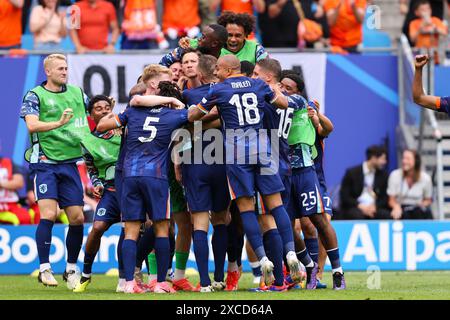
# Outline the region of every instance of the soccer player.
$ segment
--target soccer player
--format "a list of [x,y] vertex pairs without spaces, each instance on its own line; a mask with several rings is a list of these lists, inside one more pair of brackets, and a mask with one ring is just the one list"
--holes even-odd
[[[226,45],[228,37],[227,30],[223,26],[216,24],[212,24],[205,27],[203,31],[202,35],[198,40],[198,45],[194,49],[198,49],[201,53],[215,56],[217,58],[220,56],[222,48]],[[180,61],[185,49],[189,48],[189,44],[187,44],[182,47],[178,47],[171,52],[167,54],[160,60],[159,64],[164,66],[169,67],[174,63]]]
[[423,89],[422,78],[422,71],[424,66],[428,63],[429,59],[428,55],[419,55],[415,57],[415,72],[413,86],[413,94],[414,102],[420,106],[426,108],[436,111],[440,112],[444,112],[450,115],[450,97],[441,97],[429,95],[425,94]]
[[26,154],[30,162],[30,168],[34,177],[35,192],[39,207],[41,219],[36,230],[36,241],[40,264],[38,281],[47,286],[58,286],[57,282],[53,275],[49,261],[49,256],[53,226],[58,213],[58,205],[65,210],[69,219],[69,228],[66,240],[67,254],[67,264],[63,276],[69,289],[73,289],[79,280],[79,272],[76,265],[83,238],[83,190],[76,164],[82,157],[80,142],[83,136],[90,134],[86,114],[87,98],[79,87],[67,84],[67,67],[66,56],[59,54],[51,54],[44,59],[44,68],[47,80],[31,90],[25,95],[21,109],[21,117],[25,119],[26,124],[31,136],[32,147]]
[[[91,281],[92,265],[101,243],[101,238],[111,225],[121,221],[120,210],[115,191],[114,182],[115,165],[117,161],[121,141],[121,137],[113,130],[102,133],[100,133],[94,129],[92,133],[83,137],[81,144],[83,153],[83,157],[94,189],[94,196],[101,199],[96,209],[93,226],[87,238],[84,261],[82,276],[79,282],[73,290],[75,292],[84,292]],[[114,106],[112,101],[109,97],[102,95],[96,95],[89,102],[88,111],[96,126],[103,117],[111,114]],[[123,273],[123,264],[119,260],[119,274]],[[117,250],[117,256],[122,257],[121,249],[118,245]],[[119,278],[119,282],[124,280]]]
[[[190,163],[182,165],[183,184],[192,218],[194,230],[193,235],[194,251],[200,276],[200,292],[222,291],[225,287],[224,278],[224,266],[228,241],[226,224],[227,220],[227,211],[230,200],[227,191],[227,184],[222,141],[215,140],[212,142],[208,140],[197,140],[202,133],[196,134],[194,129],[193,149],[191,151]],[[196,80],[201,84],[193,88],[193,80],[189,88],[183,91],[183,98],[188,106],[196,106],[208,92],[215,81],[214,70],[217,59],[209,55],[199,55],[196,70]],[[212,240],[215,267],[213,284],[208,275],[208,256],[209,252],[207,236],[209,224],[209,212],[211,212],[211,220],[214,230]],[[214,162],[207,165],[202,155],[200,163],[196,162],[196,154],[204,155],[212,146],[215,150],[214,154],[210,154],[211,158],[219,157],[220,163]],[[183,71],[187,62],[189,66],[189,56],[194,53],[188,53],[183,56]],[[215,120],[215,126],[220,127],[220,122]],[[190,74],[188,69],[185,73]],[[204,118],[203,124],[207,123]]]
[[[279,174],[285,189],[281,194],[284,205],[287,209],[289,201],[291,188],[291,169],[289,159],[289,146],[287,141],[289,134],[294,110],[301,108],[304,104],[304,99],[298,95],[293,95],[288,98],[289,106],[287,110],[276,109],[271,105],[266,103],[264,111],[265,112],[264,123],[265,128],[271,130],[275,129],[277,134],[275,138],[279,140]],[[265,214],[265,210],[264,203],[260,201],[261,219],[263,223],[263,228],[267,230],[267,245],[272,246],[281,237],[284,247],[285,253],[289,250],[298,249],[297,257],[306,267],[306,269],[309,274],[313,272],[314,266],[313,262],[307,253],[303,241],[298,234],[294,234],[294,224],[291,224],[289,215],[284,216],[279,213],[273,217]],[[253,77],[258,78],[273,86],[278,86],[281,79],[281,67],[280,62],[274,59],[267,58],[257,62],[254,71]],[[280,269],[275,273],[276,285],[276,289],[284,292],[284,278],[282,266],[279,266]],[[294,286],[296,281],[300,280],[299,269],[289,270],[291,274],[290,286]],[[294,246],[294,237],[295,239],[296,249]],[[292,245],[289,249],[287,245]],[[291,264],[287,266],[291,269]],[[275,227],[278,227],[279,233]],[[273,220],[277,223],[274,225]],[[271,251],[275,251],[274,247]]]
[[254,64],[258,61],[267,58],[268,54],[263,46],[252,40],[248,39],[249,35],[255,30],[256,19],[254,16],[247,13],[236,13],[229,11],[225,11],[218,17],[218,24],[224,26],[228,33],[228,39],[226,47],[223,48],[221,52],[221,56],[228,54],[234,54],[241,61],[248,61]]
[[[314,165],[311,146],[315,144],[315,128],[310,124],[302,124],[297,134],[296,140],[291,142],[290,154],[289,155],[292,171],[292,180],[291,197],[289,201],[289,212],[292,220],[297,218],[308,217],[316,228],[327,252],[329,258],[332,265],[333,279],[333,289],[338,290],[346,289],[344,274],[341,266],[338,245],[336,235],[334,229],[330,223],[325,212],[322,195],[320,191],[320,184],[318,180]],[[315,261],[312,272],[308,272],[307,283],[307,289],[316,289],[317,285],[317,277],[318,265]],[[304,99],[303,110],[308,110],[307,102]],[[314,135],[311,142],[311,135]]]
[[[194,111],[193,118],[199,119],[216,105],[222,120],[222,130],[227,133],[225,148],[226,154],[232,155],[227,161],[226,169],[229,189],[231,197],[236,200],[243,223],[243,227],[246,235],[260,261],[265,284],[269,286],[273,283],[272,274],[274,266],[266,255],[255,211],[253,197],[257,189],[262,195],[270,212],[279,211],[286,213],[279,193],[285,189],[280,178],[269,165],[263,163],[261,149],[254,153],[253,147],[270,147],[267,136],[260,136],[260,131],[262,124],[264,102],[269,101],[282,108],[287,108],[287,99],[281,95],[274,93],[269,86],[259,79],[253,79],[245,77],[240,74],[240,61],[233,55],[226,55],[219,58],[216,67],[215,74],[219,79],[220,83],[213,86]],[[235,153],[235,146],[240,148],[245,147],[245,155],[240,152]],[[249,164],[251,156],[257,156],[256,164]],[[298,261],[293,251],[288,258],[294,256],[298,266]],[[263,140],[258,144],[257,139]]]
[[[141,222],[145,222],[147,214],[152,221],[155,234],[155,241],[154,245],[157,264],[157,282],[152,292],[159,293],[171,293],[175,292],[165,280],[169,264],[170,249],[169,240],[170,208],[168,176],[168,159],[170,148],[172,132],[188,122],[188,111],[184,109],[180,110],[173,110],[165,105],[184,107],[182,103],[175,98],[169,97],[157,107],[149,108],[137,108],[132,106],[152,106],[152,96],[137,96],[132,97],[129,108],[114,118],[102,119],[98,126],[99,130],[103,131],[113,128],[127,125],[128,131],[125,144],[127,150],[124,162],[124,174],[122,200],[122,219],[125,223],[125,239],[123,243],[123,254],[126,282],[125,293],[139,293],[143,292],[137,285],[133,277],[136,260],[136,243],[139,233]],[[174,85],[168,81],[159,83],[159,89],[158,93],[162,95],[170,91]],[[144,70],[143,82],[147,82],[147,75]]]

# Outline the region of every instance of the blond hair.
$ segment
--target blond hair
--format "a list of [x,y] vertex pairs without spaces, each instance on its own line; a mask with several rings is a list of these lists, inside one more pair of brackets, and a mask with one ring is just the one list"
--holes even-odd
[[54,53],[56,54],[51,54],[46,57],[43,62],[44,68],[44,69],[49,67],[50,64],[55,60],[63,60],[67,62],[66,56],[62,54],[60,54]]
[[151,64],[147,66],[144,69],[142,76],[142,82],[146,83],[147,81],[152,79],[163,73],[165,73],[172,77],[172,73],[169,68],[166,67],[158,64]]

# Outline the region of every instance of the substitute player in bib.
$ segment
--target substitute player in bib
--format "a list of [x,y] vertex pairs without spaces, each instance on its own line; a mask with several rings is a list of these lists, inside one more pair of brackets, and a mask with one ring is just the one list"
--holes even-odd
[[[111,225],[121,221],[120,208],[116,195],[114,184],[115,165],[117,161],[118,157],[121,140],[121,136],[112,130],[102,133],[100,133],[94,129],[92,133],[83,137],[81,143],[83,155],[94,190],[94,196],[101,199],[96,208],[93,225],[87,239],[82,276],[79,282],[73,290],[75,292],[84,292],[91,281],[92,265],[96,255],[100,246],[101,238]],[[103,95],[96,95],[90,101],[88,107],[88,111],[96,126],[103,117],[111,114],[114,106],[110,98]],[[119,274],[123,274],[123,264],[119,260]],[[121,257],[121,249],[118,245],[117,250],[117,256]]]
[[36,241],[40,264],[40,270],[38,280],[47,286],[58,286],[57,282],[53,275],[49,261],[52,229],[56,218],[58,205],[65,210],[69,219],[69,228],[66,240],[67,254],[67,265],[63,275],[63,280],[67,282],[67,286],[72,290],[79,280],[79,274],[76,265],[83,238],[83,190],[76,164],[82,157],[80,142],[84,136],[90,134],[86,114],[86,103],[87,99],[82,90],[78,87],[67,84],[67,67],[66,56],[59,54],[51,54],[44,59],[44,68],[47,78],[45,82],[29,91],[25,96],[21,110],[21,117],[24,118],[31,137],[32,146],[26,155],[30,162],[30,168],[34,177],[35,191],[36,198],[40,209],[41,219],[36,231]]
[[[197,107],[195,117],[199,119],[216,105],[222,120],[222,129],[226,134],[225,150],[228,156],[226,167],[228,182],[231,197],[236,200],[241,216],[245,233],[260,261],[265,285],[272,285],[272,278],[273,264],[266,255],[256,216],[253,198],[256,190],[262,194],[269,211],[285,211],[280,195],[284,188],[280,178],[270,163],[265,163],[263,157],[270,154],[270,143],[265,132],[261,132],[264,102],[269,101],[283,108],[287,108],[288,104],[286,98],[273,92],[262,80],[244,77],[240,73],[240,62],[234,55],[226,55],[218,59],[215,74],[221,82],[211,87],[208,94]],[[293,255],[297,264],[299,264],[294,252],[290,252],[289,257]],[[242,149],[235,153],[235,147]],[[249,163],[256,160],[256,164]],[[267,149],[262,151],[262,147]],[[262,142],[258,143],[260,138]]]

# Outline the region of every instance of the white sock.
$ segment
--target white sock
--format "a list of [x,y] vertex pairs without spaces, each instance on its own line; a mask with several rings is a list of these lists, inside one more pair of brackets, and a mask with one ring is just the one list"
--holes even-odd
[[148,276],[148,280],[149,282],[153,280],[157,279],[157,274],[149,274]]
[[185,278],[185,270],[183,269],[177,269],[176,267],[174,274],[174,280],[180,280],[184,278]]
[[77,269],[77,267],[76,263],[67,263],[66,268],[66,272],[73,271],[71,270],[76,271]]
[[232,272],[239,271],[239,269],[237,263],[238,262],[228,262],[228,270],[226,271]]
[[87,274],[83,272],[82,275],[83,277],[87,278],[91,278],[91,274]]
[[335,274],[333,273],[340,272],[342,274],[343,274],[343,270],[342,267],[338,267],[340,268],[332,269],[332,273]]
[[257,262],[249,262],[249,263],[252,269],[253,268],[257,268],[261,266],[259,261],[255,261]]
[[42,263],[44,264],[40,264],[40,269],[39,267],[40,272],[43,272],[48,269],[51,269],[50,263]]

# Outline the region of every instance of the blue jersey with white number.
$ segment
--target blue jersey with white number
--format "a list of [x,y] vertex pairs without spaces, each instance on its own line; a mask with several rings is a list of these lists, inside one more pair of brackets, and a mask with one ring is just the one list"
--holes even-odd
[[[266,102],[271,102],[277,97],[268,85],[261,80],[257,79],[253,79],[240,75],[229,78],[222,82],[211,87],[208,93],[198,105],[199,109],[205,112],[209,112],[216,105],[219,112],[224,133],[225,147],[227,150],[227,156],[235,158],[235,159],[256,154],[270,154],[270,144],[267,135],[260,135],[260,131],[263,127],[264,110]],[[245,146],[245,154],[239,154],[238,148]],[[228,149],[236,147],[238,149],[232,149]]]
[[[289,152],[289,145],[287,141],[292,122],[293,112],[298,109],[302,108],[306,105],[306,101],[301,95],[293,95],[287,98],[289,104],[287,109],[280,109],[268,103],[265,104],[264,113],[264,128],[269,129],[269,136],[273,142],[273,138],[270,130],[274,129],[278,130],[277,135],[279,143],[279,171],[280,175],[290,175],[291,171],[290,169]],[[272,152],[274,152],[274,148],[272,148]]]
[[[215,83],[210,83],[212,84],[208,84],[202,85],[198,87],[190,89],[187,89],[183,91],[183,99],[187,106],[190,107],[198,105],[201,101],[203,97],[205,97],[208,93],[210,89],[214,84]],[[214,141],[202,140],[202,152],[206,147],[212,143],[214,143]],[[223,143],[219,144],[221,145],[216,145],[214,150],[217,150],[217,148],[223,148]],[[195,153],[191,153],[193,159]],[[196,137],[193,139],[197,139],[201,137]],[[195,141],[194,144],[196,143]]]
[[149,176],[163,179],[167,179],[168,171],[168,158],[170,154],[171,140],[172,132],[188,122],[188,110],[175,110],[164,107],[144,108],[138,108],[132,107],[127,109],[116,117],[122,126],[127,126],[128,132],[125,142],[126,153],[123,165],[123,171],[124,177],[137,176]]

